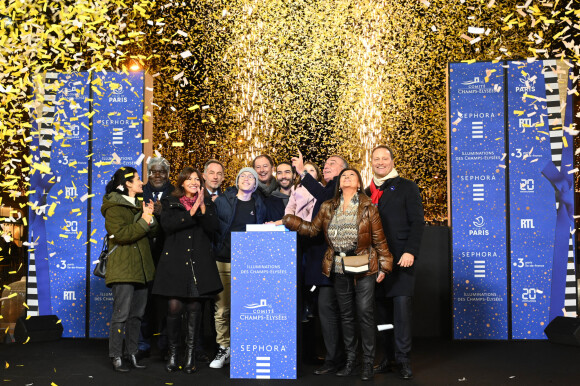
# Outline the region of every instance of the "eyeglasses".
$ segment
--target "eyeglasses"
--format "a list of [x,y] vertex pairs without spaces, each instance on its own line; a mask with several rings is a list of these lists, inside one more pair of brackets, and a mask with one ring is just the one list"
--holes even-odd
[[165,175],[168,173],[164,170],[151,170],[149,174],[150,175]]
[[241,175],[240,175],[239,179],[248,179],[255,180],[255,177],[251,174],[243,174]]

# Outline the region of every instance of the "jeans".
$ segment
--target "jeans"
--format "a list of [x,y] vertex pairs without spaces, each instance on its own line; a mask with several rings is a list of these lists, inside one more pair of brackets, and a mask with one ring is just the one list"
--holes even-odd
[[147,288],[145,285],[126,283],[112,284],[113,302],[113,311],[110,324],[109,343],[109,357],[123,357],[123,339],[125,339],[127,354],[136,354],[138,350],[138,341],[142,316],[143,316],[147,302]]
[[223,291],[216,296],[215,305],[215,327],[217,335],[216,338],[216,342],[223,347],[230,347],[230,318],[231,296],[231,263],[216,261],[220,277],[223,287]]
[[374,318],[374,295],[376,275],[367,276],[354,280],[354,276],[346,274],[334,274],[333,280],[341,316],[343,337],[347,361],[355,361],[358,342],[355,321],[355,313],[357,316],[360,329],[363,357],[363,362],[367,364],[373,364],[375,355],[375,330],[376,328]]
[[153,325],[155,313],[154,312],[155,305],[153,301],[151,292],[152,290],[153,282],[150,282],[147,287],[147,295],[148,301],[142,318],[138,343],[138,350],[146,352],[150,351],[151,347],[151,338],[153,335]]

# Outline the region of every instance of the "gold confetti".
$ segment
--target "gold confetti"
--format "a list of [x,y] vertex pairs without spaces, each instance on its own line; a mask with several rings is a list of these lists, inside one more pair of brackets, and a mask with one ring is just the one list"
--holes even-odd
[[[134,64],[154,76],[153,96],[156,103],[143,117],[155,121],[152,147],[169,160],[175,172],[190,164],[201,168],[208,158],[219,158],[226,166],[226,184],[231,183],[240,167],[245,166],[258,154],[268,153],[278,162],[289,159],[298,150],[321,166],[330,154],[341,154],[369,180],[369,152],[378,143],[388,143],[395,151],[398,172],[420,184],[427,220],[441,220],[447,217],[445,180],[447,174],[445,77],[448,62],[496,61],[513,58],[566,57],[571,64],[580,62],[575,33],[579,12],[571,1],[542,3],[522,2],[423,0],[412,2],[359,0],[354,8],[349,0],[325,0],[303,3],[273,0],[251,4],[245,0],[175,3],[137,0],[128,4],[121,0],[81,0],[72,8],[55,8],[54,2],[40,0],[33,2],[8,2],[0,6],[2,15],[11,15],[0,22],[0,65],[0,163],[3,167],[0,189],[17,198],[32,194],[29,180],[23,178],[28,172],[48,174],[52,168],[27,153],[40,134],[23,118],[38,107],[36,97],[26,91],[42,87],[44,72],[57,69],[72,72],[90,68],[93,74],[115,70],[127,73]],[[72,121],[87,131],[89,126],[78,121],[79,116],[91,118],[93,111],[62,119],[53,138],[65,150],[70,148],[65,135]],[[75,85],[75,89],[89,88],[99,96],[131,86],[127,80],[105,84],[96,76],[92,83]],[[46,16],[48,6],[59,14],[57,19]],[[486,81],[493,83],[493,75],[487,74]],[[576,86],[566,92],[577,94]],[[110,113],[119,117],[128,113]],[[32,120],[42,119],[33,113]],[[86,174],[87,168],[76,172]]]

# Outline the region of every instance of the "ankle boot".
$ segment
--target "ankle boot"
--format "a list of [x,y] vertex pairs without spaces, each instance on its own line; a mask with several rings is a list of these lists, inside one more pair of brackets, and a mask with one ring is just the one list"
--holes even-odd
[[130,366],[136,369],[145,369],[148,367],[145,365],[139,364],[138,361],[137,356],[134,354],[132,354],[128,356]]
[[179,334],[181,318],[180,316],[167,316],[166,320],[167,320],[168,351],[168,356],[166,364],[165,369],[169,372],[177,371],[179,368],[178,364],[177,351],[179,340]]
[[126,366],[121,357],[112,357],[111,360],[114,370],[120,372],[128,372],[129,370],[130,369]]
[[196,311],[192,311],[188,313],[188,318],[187,333],[185,355],[185,361],[183,367],[184,372],[188,373],[192,373],[197,371],[196,364],[195,351],[195,347],[194,343],[197,330],[201,313]]

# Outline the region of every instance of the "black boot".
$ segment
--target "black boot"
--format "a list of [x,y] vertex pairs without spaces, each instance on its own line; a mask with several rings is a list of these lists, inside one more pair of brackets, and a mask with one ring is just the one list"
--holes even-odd
[[138,361],[136,354],[132,354],[130,355],[129,356],[129,362],[131,366],[132,367],[136,369],[144,369],[148,366],[139,364]]
[[111,360],[115,371],[122,372],[127,372],[130,370],[129,369],[124,363],[121,357],[112,357]]
[[165,368],[167,372],[171,372],[179,370],[177,354],[177,350],[179,341],[179,334],[180,328],[181,316],[167,316],[167,325],[168,347],[168,356]]
[[356,363],[354,360],[347,360],[347,361],[345,365],[341,370],[336,373],[336,375],[341,377],[355,375]]
[[374,375],[373,367],[373,363],[363,363],[361,375],[361,380],[365,381],[373,379]]
[[183,371],[189,374],[197,371],[196,363],[195,348],[195,339],[201,313],[197,311],[189,311],[188,314],[188,318],[187,333],[185,355],[185,361],[183,367]]

